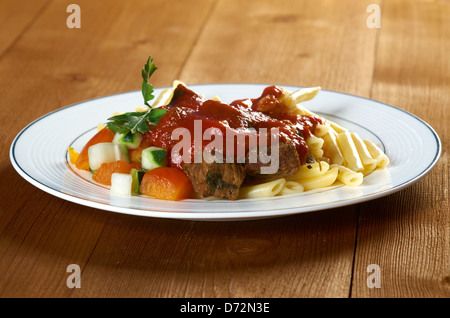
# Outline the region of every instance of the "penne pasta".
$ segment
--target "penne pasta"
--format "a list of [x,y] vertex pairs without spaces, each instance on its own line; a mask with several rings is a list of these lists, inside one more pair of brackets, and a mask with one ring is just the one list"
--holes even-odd
[[338,175],[339,169],[335,167],[326,172],[326,173],[320,176],[315,177],[299,181],[304,188],[305,192],[306,191],[314,189],[327,187],[333,184],[336,180]]
[[320,87],[310,87],[306,88],[302,88],[293,92],[290,92],[286,90],[284,90],[282,98],[280,102],[282,102],[289,107],[295,108],[299,103],[307,101],[313,99],[321,89]]
[[377,160],[374,159],[371,155],[367,147],[363,141],[359,136],[354,133],[351,133],[351,136],[357,150],[362,163],[364,167],[364,175],[366,175],[376,169],[377,165]]
[[345,161],[343,165],[356,172],[364,171],[364,167],[362,163],[355,145],[349,132],[342,132],[337,135],[337,139],[339,147],[343,155]]
[[330,168],[338,168],[338,174],[337,179],[346,185],[354,187],[355,186],[359,186],[363,181],[364,176],[363,173],[357,172],[355,172],[343,166],[335,164],[331,164]]
[[173,88],[167,88],[160,93],[158,97],[152,105],[152,107],[159,107],[163,106],[168,105],[171,100],[173,96],[174,90]]
[[329,169],[329,165],[327,162],[323,161],[319,161],[319,162],[302,165],[299,169],[294,175],[286,177],[286,180],[291,181],[299,181],[305,179],[307,179],[324,175]]
[[286,182],[283,188],[280,193],[280,195],[284,195],[291,194],[300,193],[304,191],[304,187],[298,182],[294,181],[286,181]]
[[322,137],[327,134],[330,130],[331,127],[329,125],[325,124],[319,124],[321,125],[317,125],[314,131],[314,135],[317,137]]
[[330,123],[330,125],[337,134],[345,132],[349,131],[348,130],[342,127],[334,122],[329,121]]
[[363,140],[363,141],[371,155],[377,162],[377,168],[382,168],[386,167],[389,163],[390,161],[386,154],[377,146],[372,142],[368,140]]
[[275,180],[255,185],[250,186],[242,187],[238,195],[242,198],[255,198],[272,197],[278,195],[283,189],[286,183],[286,179],[282,178]]
[[342,165],[344,161],[344,158],[338,145],[336,137],[336,132],[335,134],[334,130],[331,130],[321,138],[325,141],[324,142],[323,148],[325,157],[329,158],[331,163]]
[[319,116],[308,110],[301,105],[299,104],[300,105],[296,105],[296,106],[292,111],[292,113],[300,115],[309,115],[316,116],[320,118],[323,118]]
[[311,135],[305,140],[311,154],[317,159],[322,157],[323,156],[323,152],[322,147],[324,143],[324,140],[321,138]]

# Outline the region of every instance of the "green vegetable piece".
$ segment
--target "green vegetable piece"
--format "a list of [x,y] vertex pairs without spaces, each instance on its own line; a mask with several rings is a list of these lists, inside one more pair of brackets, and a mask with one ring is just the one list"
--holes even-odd
[[150,170],[158,167],[162,167],[167,165],[167,151],[164,149],[152,146],[152,147],[147,148],[142,151],[142,159],[141,163],[143,169]]
[[143,170],[132,169],[130,172],[130,173],[132,176],[132,192],[136,194],[138,194],[140,193],[139,188],[140,190],[140,184],[145,173],[145,171]]
[[128,149],[134,149],[138,148],[143,139],[143,135],[140,133],[133,134],[130,132],[126,133],[128,134],[124,134],[116,133],[113,140],[113,143],[125,145]]

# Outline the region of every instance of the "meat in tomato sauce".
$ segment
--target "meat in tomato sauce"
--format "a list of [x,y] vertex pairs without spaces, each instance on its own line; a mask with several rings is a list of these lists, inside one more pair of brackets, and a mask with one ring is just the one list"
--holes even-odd
[[[268,86],[259,98],[235,100],[229,104],[214,100],[206,100],[180,83],[176,88],[171,102],[165,107],[168,111],[160,120],[158,124],[145,134],[145,138],[154,146],[166,149],[170,150],[180,141],[173,138],[173,131],[180,126],[189,130],[193,137],[195,133],[195,122],[201,121],[201,135],[209,128],[219,129],[224,137],[228,130],[238,135],[243,134],[250,136],[256,133],[260,139],[258,132],[264,127],[268,132],[267,137],[270,138],[270,129],[278,127],[280,143],[288,143],[293,145],[297,153],[299,163],[304,164],[308,161],[309,153],[305,140],[311,135],[317,125],[322,123],[321,119],[314,116],[296,115],[289,114],[285,106],[279,100],[283,93],[277,86]],[[172,166],[182,169],[183,161],[179,158],[168,158]],[[202,139],[202,148],[212,141]],[[227,153],[226,142],[224,142],[224,152]],[[238,151],[234,150],[233,154],[237,155]],[[245,153],[250,149],[246,148]]]

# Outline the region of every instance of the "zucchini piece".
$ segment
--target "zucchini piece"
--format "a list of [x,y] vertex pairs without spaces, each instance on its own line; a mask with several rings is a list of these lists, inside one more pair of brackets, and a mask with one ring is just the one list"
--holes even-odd
[[132,176],[129,174],[117,173],[113,173],[111,176],[111,186],[110,190],[111,194],[118,195],[127,196],[131,196],[132,186]]
[[129,149],[135,149],[139,147],[143,139],[143,134],[142,134],[138,132],[134,134],[133,135],[130,131],[126,134],[122,134],[116,133],[114,137],[113,142],[115,144],[124,145]]
[[141,162],[142,168],[146,170],[150,170],[158,167],[162,167],[167,165],[167,152],[164,148],[152,147],[147,148],[142,151],[142,155]]
[[138,194],[140,193],[139,188],[140,190],[140,184],[144,175],[146,171],[136,169],[132,169],[130,172],[130,174],[132,177],[132,184],[131,188],[132,193]]
[[90,170],[95,171],[104,163],[108,163],[120,160],[124,161],[129,162],[129,156],[127,147],[123,145],[119,145],[107,142],[108,143],[99,143],[89,147],[88,152]]

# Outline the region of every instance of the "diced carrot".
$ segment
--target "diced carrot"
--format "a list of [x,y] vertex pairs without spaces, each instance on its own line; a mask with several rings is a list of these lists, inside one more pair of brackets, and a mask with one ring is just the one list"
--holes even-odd
[[88,170],[89,172],[89,163],[88,150],[90,146],[100,143],[107,142],[112,142],[113,139],[115,134],[114,132],[107,128],[103,128],[103,129],[99,131],[96,135],[93,136],[83,148],[79,155],[77,160],[75,164],[77,168],[83,170]]
[[92,179],[97,182],[106,185],[111,185],[111,177],[113,173],[122,173],[127,174],[133,169],[139,169],[141,165],[134,163],[128,163],[124,161],[117,161],[109,163],[103,163],[97,171],[92,175]]
[[72,147],[68,147],[68,150],[70,162],[71,164],[75,164],[79,156],[79,154],[76,149],[75,149]]
[[146,138],[144,136],[144,138],[138,148],[134,149],[129,149],[129,154],[130,162],[137,163],[141,163],[142,151],[143,150],[151,146],[152,145],[150,141]]
[[140,187],[140,192],[145,195],[158,199],[165,200],[176,201],[184,199],[191,198],[193,194],[193,187],[189,178],[181,170],[170,167],[160,167],[147,171],[144,175]]

